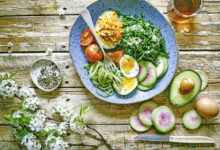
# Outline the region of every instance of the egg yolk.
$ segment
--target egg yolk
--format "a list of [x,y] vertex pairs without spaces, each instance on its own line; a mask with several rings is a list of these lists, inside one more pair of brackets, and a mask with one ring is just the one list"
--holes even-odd
[[131,89],[135,86],[135,78],[128,78],[124,77],[122,84],[122,88],[126,91],[127,91]]
[[129,57],[124,57],[126,58],[123,58],[121,65],[122,69],[126,72],[125,73],[129,74],[128,73],[134,68],[135,64],[135,63],[133,59]]

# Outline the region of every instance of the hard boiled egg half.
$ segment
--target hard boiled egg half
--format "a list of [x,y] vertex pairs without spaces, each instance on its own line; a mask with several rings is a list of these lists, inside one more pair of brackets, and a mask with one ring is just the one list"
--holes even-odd
[[138,83],[137,78],[134,77],[130,78],[124,77],[122,81],[120,91],[116,91],[121,95],[128,95],[130,93],[137,87]]
[[120,69],[122,73],[125,77],[130,78],[137,76],[138,72],[139,72],[139,68],[138,64],[134,58],[128,55],[123,55],[125,56],[121,57],[119,64],[120,64]]

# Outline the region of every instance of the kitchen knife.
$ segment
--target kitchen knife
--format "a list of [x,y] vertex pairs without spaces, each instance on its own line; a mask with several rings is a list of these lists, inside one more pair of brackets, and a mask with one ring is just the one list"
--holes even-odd
[[136,140],[152,141],[157,142],[167,142],[184,143],[215,143],[214,139],[211,138],[206,136],[174,136],[164,135],[148,134],[141,134],[143,135],[139,135],[134,138]]

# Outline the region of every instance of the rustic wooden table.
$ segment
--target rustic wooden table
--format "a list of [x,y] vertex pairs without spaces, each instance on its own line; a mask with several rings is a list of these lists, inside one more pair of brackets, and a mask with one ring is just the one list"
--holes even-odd
[[[109,143],[117,149],[214,149],[220,149],[220,115],[213,119],[204,120],[200,128],[194,131],[190,131],[183,127],[181,117],[184,111],[193,107],[195,101],[179,108],[170,105],[168,97],[168,90],[152,99],[160,105],[167,105],[173,109],[177,118],[177,123],[175,129],[168,134],[174,135],[199,135],[210,136],[216,140],[216,145],[192,144],[177,144],[165,143],[143,142],[136,142],[132,139],[138,134],[131,129],[128,122],[128,118],[131,112],[138,107],[141,103],[128,105],[117,105],[104,102],[99,100],[89,93],[82,84],[77,74],[70,56],[68,47],[69,33],[72,25],[81,10],[96,0],[0,0],[0,72],[17,70],[18,72],[15,78],[16,82],[21,86],[23,84],[34,86],[30,78],[29,73],[31,65],[37,60],[43,58],[48,58],[53,60],[61,67],[64,77],[60,88],[54,92],[48,94],[36,89],[38,95],[41,99],[41,107],[46,110],[47,114],[51,115],[51,107],[55,104],[64,104],[69,107],[79,110],[80,105],[88,104],[92,104],[92,109],[85,118],[86,122],[102,133]],[[205,91],[201,92],[198,97],[206,96],[212,98],[220,104],[220,0],[205,0],[205,5],[200,14],[198,14],[192,23],[190,33],[184,33],[176,32],[180,52],[179,63],[177,72],[184,69],[200,69],[207,73],[209,80],[209,84]],[[20,149],[12,133],[12,129],[9,123],[0,117],[0,149]],[[100,142],[85,136],[78,136],[70,135],[65,138],[71,143],[76,145],[69,149],[89,149],[92,147],[83,146],[83,144],[97,144]],[[0,116],[9,113],[20,105],[18,99],[14,98],[15,99],[5,100],[0,99]],[[167,19],[166,0],[147,0],[154,6],[163,13]],[[53,56],[46,56],[45,51],[49,48],[54,50]],[[66,13],[64,16],[59,16],[58,11],[59,8],[64,8]],[[157,133],[153,128],[146,133]],[[9,42],[14,43],[12,48],[7,47]],[[181,27],[173,24],[177,32]]]

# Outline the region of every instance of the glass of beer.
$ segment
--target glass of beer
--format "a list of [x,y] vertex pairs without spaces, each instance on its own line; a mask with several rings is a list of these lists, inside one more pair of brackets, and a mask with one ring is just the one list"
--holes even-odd
[[168,14],[169,18],[175,22],[180,23],[185,23],[189,22],[192,17],[199,13],[202,8],[204,4],[204,0],[170,0],[167,8],[168,10]]

